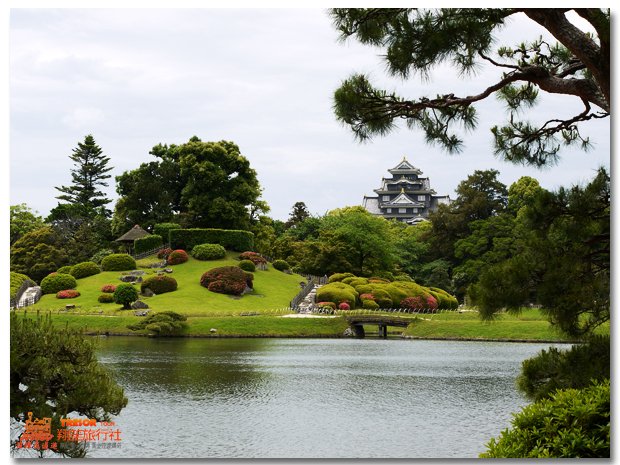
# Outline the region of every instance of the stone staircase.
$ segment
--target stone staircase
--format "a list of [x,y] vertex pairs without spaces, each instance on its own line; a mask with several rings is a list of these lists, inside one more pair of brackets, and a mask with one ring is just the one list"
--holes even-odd
[[312,313],[312,310],[315,306],[315,301],[317,289],[322,285],[314,285],[314,287],[299,305],[298,308],[298,313],[303,314],[307,314]]

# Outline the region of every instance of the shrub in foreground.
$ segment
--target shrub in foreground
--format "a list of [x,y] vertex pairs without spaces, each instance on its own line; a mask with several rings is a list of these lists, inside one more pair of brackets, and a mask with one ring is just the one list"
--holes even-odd
[[204,273],[201,277],[200,284],[213,292],[234,295],[241,295],[247,287],[253,288],[253,274],[245,272],[237,266],[226,266],[214,268]]
[[221,259],[226,256],[226,252],[225,248],[218,244],[201,244],[197,245],[192,249],[191,254],[195,259],[202,260],[212,260]]
[[172,251],[168,256],[167,261],[168,265],[176,265],[181,264],[186,262],[190,259],[189,258],[188,254],[184,250],[179,249]]
[[64,290],[60,291],[56,294],[56,298],[61,299],[66,299],[75,298],[80,296],[80,292],[77,291],[72,289],[67,289],[69,290]]
[[250,260],[241,260],[238,265],[238,267],[247,272],[254,272],[256,269],[256,265]]
[[77,279],[79,279],[95,275],[101,273],[100,267],[96,263],[88,261],[90,262],[85,262],[79,263],[75,265],[71,268],[70,274]]
[[159,276],[151,276],[145,279],[141,284],[141,292],[144,292],[147,288],[151,290],[154,294],[158,295],[164,293],[176,291],[178,286],[177,282],[174,278],[164,275]]
[[610,384],[608,379],[600,383],[579,390],[569,389],[556,391],[550,398],[538,401],[522,409],[512,420],[512,428],[504,430],[497,439],[493,438],[488,444],[486,453],[479,454],[481,458],[610,458]]
[[103,293],[105,294],[101,294],[98,298],[98,302],[103,303],[113,303],[114,301],[114,296],[108,293]]
[[131,303],[135,302],[138,298],[138,292],[134,286],[130,284],[119,284],[116,289],[113,295],[115,303],[123,305],[123,309],[131,309]]
[[68,274],[54,273],[56,274],[51,274],[42,279],[40,286],[43,294],[55,294],[60,291],[70,289],[74,289],[77,285],[77,281],[72,275]]
[[153,335],[162,336],[166,336],[177,335],[183,332],[187,326],[187,317],[172,311],[165,311],[152,314],[141,320],[138,323],[126,326],[131,330],[134,331],[146,330]]
[[111,254],[104,258],[101,263],[101,269],[104,271],[127,271],[136,269],[136,263],[134,258],[127,254]]
[[279,271],[284,271],[290,269],[290,265],[284,260],[278,259],[279,260],[275,260],[272,264],[273,268]]

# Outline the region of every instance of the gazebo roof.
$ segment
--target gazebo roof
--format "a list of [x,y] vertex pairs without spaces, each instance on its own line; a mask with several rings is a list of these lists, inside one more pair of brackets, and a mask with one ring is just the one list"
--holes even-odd
[[137,239],[150,235],[150,234],[138,225],[136,225],[123,235],[114,241],[121,242],[132,242]]

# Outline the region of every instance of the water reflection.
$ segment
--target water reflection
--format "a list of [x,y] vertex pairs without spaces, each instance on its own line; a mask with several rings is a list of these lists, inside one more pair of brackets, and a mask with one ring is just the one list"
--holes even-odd
[[125,387],[130,404],[116,420],[124,432],[122,449],[93,452],[95,457],[308,457],[313,458],[358,457],[476,457],[489,439],[508,425],[512,413],[525,403],[513,386],[522,360],[533,355],[548,345],[429,341],[239,339],[178,339],[108,338],[101,341],[99,353],[101,361],[113,370],[119,382]]

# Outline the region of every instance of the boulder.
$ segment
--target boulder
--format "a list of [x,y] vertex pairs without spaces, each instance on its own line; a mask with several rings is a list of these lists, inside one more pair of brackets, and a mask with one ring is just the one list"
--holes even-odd
[[131,308],[134,309],[148,309],[149,307],[146,303],[140,300],[138,300],[133,303],[132,302]]
[[144,291],[141,292],[141,295],[144,297],[152,297],[156,294],[149,288],[145,288]]
[[212,329],[211,327],[210,332],[213,333],[217,332],[217,329],[213,328]]
[[350,328],[346,328],[344,332],[343,331],[343,336],[346,337],[355,337],[356,335],[354,331]]

